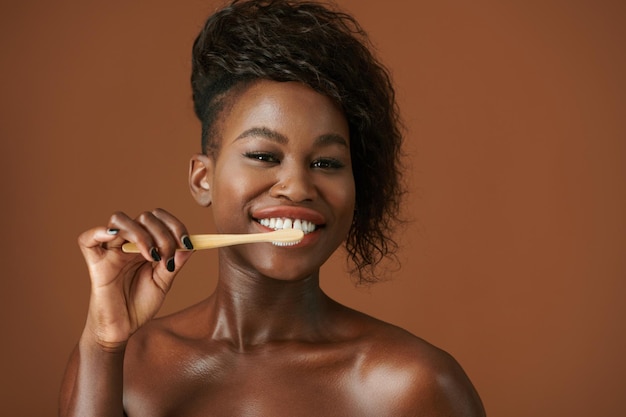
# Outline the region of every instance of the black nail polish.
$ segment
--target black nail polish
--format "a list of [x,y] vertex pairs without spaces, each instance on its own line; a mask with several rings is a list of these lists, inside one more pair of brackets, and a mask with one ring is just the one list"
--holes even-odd
[[173,257],[167,261],[166,267],[169,272],[174,272],[175,268],[175,262]]
[[161,261],[161,258],[156,248],[153,247],[150,251],[150,254],[155,262],[157,262]]
[[107,231],[108,234],[111,235],[117,235],[119,233],[119,229],[113,228],[108,228]]
[[186,249],[191,250],[195,249],[194,248],[192,243],[188,235],[184,235],[181,239]]

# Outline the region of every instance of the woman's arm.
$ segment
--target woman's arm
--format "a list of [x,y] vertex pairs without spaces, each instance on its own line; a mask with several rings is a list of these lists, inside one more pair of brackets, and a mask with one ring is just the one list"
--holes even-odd
[[85,333],[72,353],[62,382],[59,407],[59,416],[88,416],[92,415],[124,417],[122,397],[122,390],[124,349],[113,351],[104,349],[89,337]]
[[[122,213],[112,215],[108,227],[99,227],[88,230],[79,237],[78,242],[88,267],[91,283],[91,293],[86,323],[79,342],[70,359],[62,384],[60,398],[60,416],[123,416],[123,367],[126,344],[131,336],[157,313],[179,269],[190,258],[191,252],[175,250],[181,246],[191,250],[184,225],[176,218],[162,209],[144,213],[134,220]],[[122,252],[121,247],[125,241],[135,242],[141,250],[141,254],[127,254]]]

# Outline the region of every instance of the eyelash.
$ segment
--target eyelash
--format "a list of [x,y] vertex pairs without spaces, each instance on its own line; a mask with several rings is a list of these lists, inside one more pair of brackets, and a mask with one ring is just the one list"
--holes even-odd
[[[334,158],[328,157],[321,157],[311,162],[311,167],[315,168],[324,169],[339,169],[345,167],[345,164],[338,160]],[[268,152],[247,152],[243,154],[247,158],[263,162],[275,164],[281,163],[279,159],[275,154]]]
[[340,161],[334,158],[320,158],[312,162],[311,166],[322,169],[339,169],[344,167],[345,165]]
[[274,163],[278,163],[280,162],[278,158],[277,158],[275,154],[267,152],[247,152],[243,154],[247,158],[258,160],[263,162]]

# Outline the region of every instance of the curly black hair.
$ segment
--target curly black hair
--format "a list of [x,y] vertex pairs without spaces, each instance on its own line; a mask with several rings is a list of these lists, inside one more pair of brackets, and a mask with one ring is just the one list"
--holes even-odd
[[397,222],[403,190],[401,183],[401,157],[402,129],[390,74],[372,53],[372,47],[365,32],[353,17],[330,6],[308,1],[278,0],[236,0],[209,17],[193,45],[191,81],[195,111],[202,124],[202,148],[205,153],[219,146],[215,138],[216,123],[229,95],[240,88],[260,79],[300,82],[336,101],[343,110],[349,125],[351,154],[356,191],[355,214],[346,243],[348,255],[355,265],[352,272],[357,274],[359,283],[370,283],[379,280],[375,268],[384,258],[393,256],[398,246],[391,235]]

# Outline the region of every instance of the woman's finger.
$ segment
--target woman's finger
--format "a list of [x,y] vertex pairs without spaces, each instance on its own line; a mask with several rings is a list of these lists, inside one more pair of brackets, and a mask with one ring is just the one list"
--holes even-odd
[[[123,243],[127,241],[135,243],[146,260],[150,261],[159,262],[162,258],[159,252],[159,249],[154,237],[150,231],[145,228],[145,226],[132,219],[123,212],[116,212],[110,218],[108,226],[108,233],[114,233],[118,239],[114,240],[116,244],[115,249],[120,248]],[[106,248],[114,248],[109,242]]]
[[169,272],[173,272],[175,269],[175,252],[181,245],[180,241],[176,236],[172,234],[171,228],[151,212],[144,212],[137,217],[136,221],[144,227],[146,231],[150,234],[155,243],[160,255],[163,259],[165,267]]
[[186,249],[191,250],[193,249],[193,245],[189,237],[189,234],[186,227],[178,218],[174,216],[170,213],[160,208],[158,208],[152,211],[154,216],[162,221],[170,230],[172,234],[182,245]]

